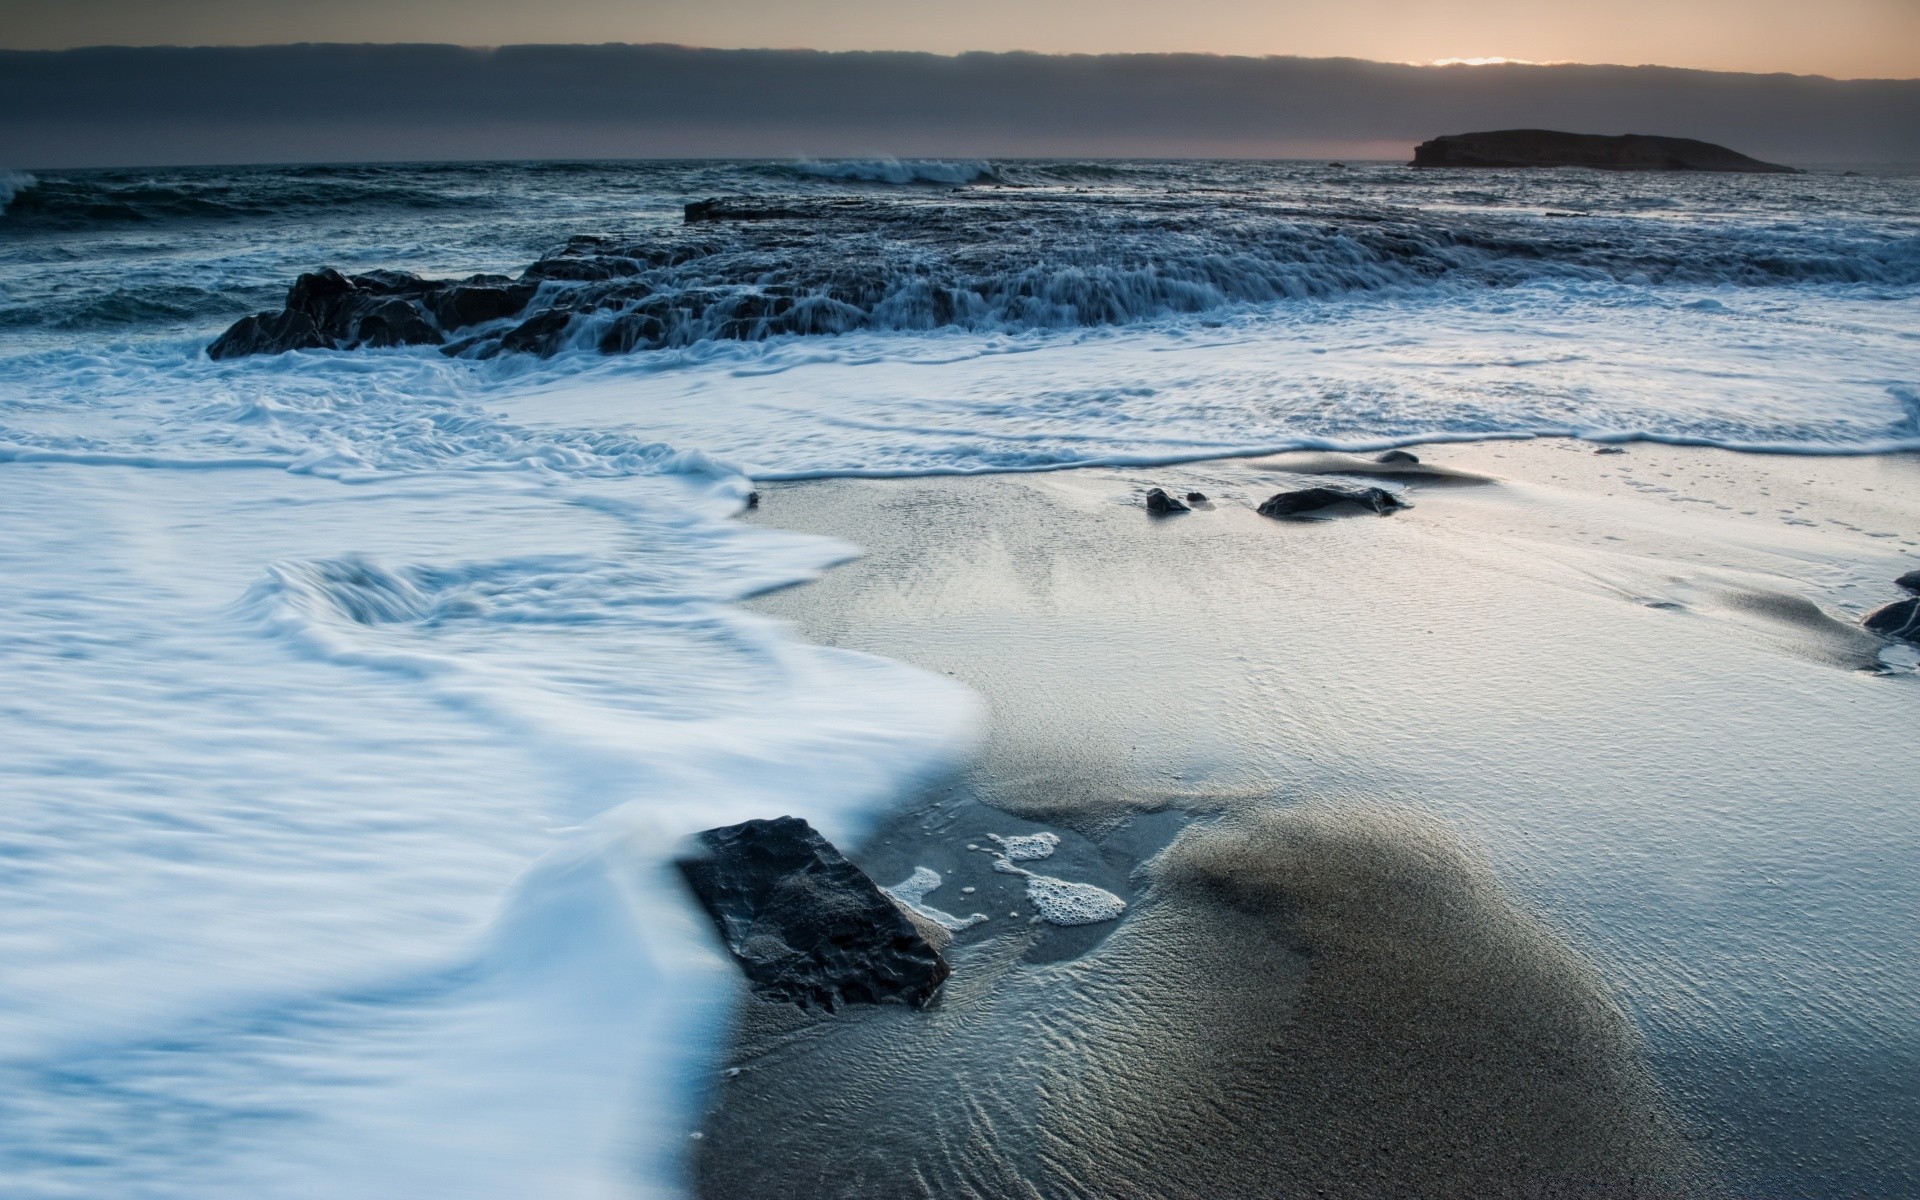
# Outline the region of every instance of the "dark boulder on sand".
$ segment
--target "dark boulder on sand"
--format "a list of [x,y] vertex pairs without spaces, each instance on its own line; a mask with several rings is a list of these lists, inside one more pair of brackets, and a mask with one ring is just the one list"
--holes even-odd
[[1495,168],[1580,167],[1609,170],[1774,173],[1799,173],[1796,169],[1758,160],[1719,145],[1693,139],[1641,134],[1601,135],[1534,129],[1516,129],[1440,136],[1418,145],[1411,166],[1434,168]]
[[950,972],[948,964],[895,903],[804,820],[781,816],[708,830],[698,835],[703,853],[677,864],[757,994],[775,1000],[831,1010],[849,1003],[928,1003]]
[[1417,465],[1421,461],[1415,454],[1402,450],[1395,449],[1384,452],[1376,458],[1375,462],[1382,464]]
[[1189,503],[1204,503],[1208,501],[1208,497],[1203,493],[1196,491],[1190,491],[1185,498]]
[[1145,498],[1146,507],[1149,512],[1158,515],[1165,515],[1191,511],[1188,505],[1170,495],[1161,488],[1153,488],[1148,491]]
[[1260,515],[1279,518],[1314,512],[1337,504],[1354,504],[1384,515],[1409,506],[1393,493],[1379,487],[1359,488],[1326,487],[1322,486],[1275,494],[1257,508]]
[[1920,595],[1920,568],[1903,574],[1894,581],[1896,585],[1909,592]]
[[1868,615],[1863,622],[1866,628],[1873,633],[1920,643],[1920,598],[1913,598],[1888,604]]

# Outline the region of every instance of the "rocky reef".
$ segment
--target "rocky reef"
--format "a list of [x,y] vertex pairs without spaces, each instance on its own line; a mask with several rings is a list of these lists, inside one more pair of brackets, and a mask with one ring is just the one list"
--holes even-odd
[[1439,136],[1417,146],[1411,166],[1437,168],[1493,168],[1572,167],[1629,171],[1692,171],[1766,173],[1799,173],[1793,168],[1758,160],[1719,145],[1693,139],[1639,134],[1610,136],[1534,129],[1516,129]]

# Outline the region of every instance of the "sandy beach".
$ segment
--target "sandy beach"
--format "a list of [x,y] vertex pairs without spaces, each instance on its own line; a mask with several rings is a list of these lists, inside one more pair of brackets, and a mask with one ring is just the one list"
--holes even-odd
[[[1547,440],[1420,447],[1413,469],[1313,453],[1154,470],[772,484],[745,520],[845,538],[865,553],[814,582],[753,601],[812,639],[945,672],[977,691],[988,713],[984,745],[967,771],[902,805],[850,853],[883,885],[927,866],[943,877],[925,904],[990,918],[957,935],[953,977],[933,1009],[864,1008],[823,1016],[747,999],[697,1149],[702,1194],[882,1196],[1570,1195],[1785,1194],[1811,1176],[1897,1190],[1920,1170],[1899,1096],[1911,1060],[1910,905],[1920,822],[1906,806],[1919,758],[1913,652],[1862,633],[1860,614],[1901,594],[1890,582],[1919,558],[1916,456],[1785,458],[1643,444],[1602,452],[1585,442]],[[993,871],[988,838],[1043,830],[1063,839],[1047,871],[1127,898],[1121,920],[1066,928],[1038,921],[1017,877]],[[1413,508],[1280,521],[1252,511],[1273,491],[1331,481],[1394,486]],[[1149,486],[1207,495],[1191,512],[1154,518],[1141,503]]]

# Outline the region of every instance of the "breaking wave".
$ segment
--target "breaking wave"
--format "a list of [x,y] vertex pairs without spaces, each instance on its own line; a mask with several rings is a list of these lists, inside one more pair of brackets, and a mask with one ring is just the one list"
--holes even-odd
[[16,197],[22,192],[33,187],[37,182],[34,176],[28,173],[10,170],[0,170],[0,214],[4,214]]

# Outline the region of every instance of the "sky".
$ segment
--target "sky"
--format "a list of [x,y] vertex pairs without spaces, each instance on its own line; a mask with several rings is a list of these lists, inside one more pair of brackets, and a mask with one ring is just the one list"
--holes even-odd
[[1026,50],[1047,53],[1199,53],[1349,57],[1405,63],[1500,57],[1545,62],[1663,65],[1721,71],[1817,74],[1843,78],[1920,78],[1920,0],[1373,0],[949,0],[539,0],[35,0],[0,0],[0,49],[47,49],[107,45],[253,45],[298,42],[430,42],[476,47],[531,43],[663,42],[705,47],[923,51]]
[[1610,66],[1408,66],[1351,59],[1176,55],[1071,55],[709,50],[660,45],[455,46],[449,45],[319,45],[0,51],[0,168],[533,158],[938,156],[967,158],[1085,156],[1409,159],[1415,143],[1445,133],[1521,127],[1693,137],[1786,164],[1920,163],[1920,83]]

